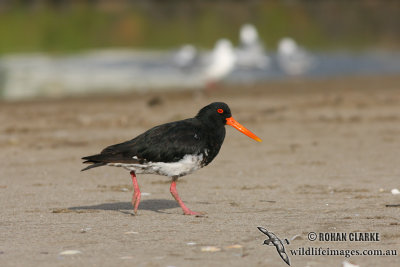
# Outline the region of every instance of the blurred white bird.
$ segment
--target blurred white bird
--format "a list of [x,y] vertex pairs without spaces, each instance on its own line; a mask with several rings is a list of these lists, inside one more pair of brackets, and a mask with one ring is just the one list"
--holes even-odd
[[271,60],[267,55],[265,51],[264,47],[260,39],[257,31],[255,27],[251,24],[244,24],[240,30],[240,46],[236,49],[237,61],[237,67],[250,68],[266,69],[269,65]]
[[173,56],[173,61],[175,66],[182,69],[183,70],[187,70],[195,66],[198,59],[198,52],[196,48],[192,45],[188,44],[187,45],[183,45]]
[[206,61],[204,72],[204,78],[206,82],[210,84],[217,82],[221,80],[231,72],[234,68],[236,60],[236,56],[231,42],[226,39],[221,39],[217,41],[217,42],[213,50]]
[[286,37],[281,39],[278,45],[278,52],[277,59],[279,64],[281,68],[286,74],[291,75],[300,75],[305,73],[311,69],[315,63],[315,61],[313,57],[303,49],[297,45],[297,44],[292,38]]

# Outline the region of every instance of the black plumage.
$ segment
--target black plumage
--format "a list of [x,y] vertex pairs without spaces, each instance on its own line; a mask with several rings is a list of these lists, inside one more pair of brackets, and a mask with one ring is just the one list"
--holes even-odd
[[[229,108],[225,103],[217,102],[209,105],[200,110],[198,114],[193,118],[168,123],[152,128],[133,139],[128,141],[107,147],[99,154],[83,157],[85,163],[94,163],[82,170],[84,170],[105,165],[109,163],[142,164],[150,162],[163,162],[167,163],[180,161],[186,155],[196,155],[203,154],[202,166],[208,165],[217,155],[221,147],[225,137],[225,128],[226,118],[231,117],[231,113]],[[223,109],[223,113],[215,112],[219,109]]]

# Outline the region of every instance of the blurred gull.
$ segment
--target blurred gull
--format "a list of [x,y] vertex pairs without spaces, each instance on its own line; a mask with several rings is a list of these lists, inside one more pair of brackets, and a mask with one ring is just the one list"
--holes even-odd
[[240,45],[238,49],[236,49],[237,61],[237,66],[245,68],[252,68],[265,69],[269,66],[270,62],[270,58],[266,55],[264,47],[260,39],[257,31],[255,27],[251,24],[244,24],[240,30]]
[[278,57],[277,55],[278,62],[281,68],[286,74],[291,75],[301,75],[309,71],[314,64],[314,60],[310,54],[296,44],[296,42],[291,38],[287,37],[280,40],[278,47]]
[[234,68],[236,60],[236,56],[231,42],[226,39],[221,39],[217,41],[217,42],[213,50],[209,56],[206,62],[205,67],[203,74],[204,76],[205,82],[211,84],[217,82],[221,80],[231,72]]
[[179,68],[183,70],[187,70],[194,67],[196,65],[198,58],[198,52],[196,48],[192,45],[188,44],[184,45],[174,54],[173,59],[174,65]]

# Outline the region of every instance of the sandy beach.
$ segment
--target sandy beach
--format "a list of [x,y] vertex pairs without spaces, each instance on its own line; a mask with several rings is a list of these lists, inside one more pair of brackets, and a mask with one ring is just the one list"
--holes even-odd
[[[239,87],[220,86],[206,92],[182,91],[155,93],[141,93],[61,99],[14,102],[0,102],[0,219],[0,266],[287,266],[273,246],[261,245],[267,237],[256,228],[264,227],[281,239],[288,239],[285,249],[292,266],[342,266],[343,261],[362,266],[400,266],[400,256],[355,255],[348,257],[341,255],[293,255],[292,251],[305,251],[310,247],[342,251],[400,251],[400,196],[390,193],[393,188],[400,188],[400,77],[388,76],[311,80],[276,81],[260,85]],[[82,172],[81,157],[98,153],[106,146],[128,140],[156,125],[194,116],[200,108],[214,101],[225,101],[231,108],[234,118],[264,140],[258,143],[228,126],[226,139],[218,156],[209,166],[179,180],[177,187],[182,199],[192,210],[207,212],[205,217],[185,216],[170,194],[168,178],[154,175],[137,175],[143,193],[138,215],[133,216],[131,204],[132,186],[129,173],[121,168],[103,167]],[[321,233],[378,233],[380,241],[309,241],[310,232]]]

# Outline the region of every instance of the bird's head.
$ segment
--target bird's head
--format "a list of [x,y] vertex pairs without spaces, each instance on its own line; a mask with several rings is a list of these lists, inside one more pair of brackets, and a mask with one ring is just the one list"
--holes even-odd
[[250,131],[235,120],[232,116],[230,109],[228,105],[222,102],[214,102],[202,108],[198,113],[196,117],[201,121],[211,127],[220,127],[226,125],[230,125],[251,138],[259,142],[262,142],[262,140]]

